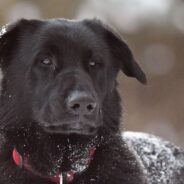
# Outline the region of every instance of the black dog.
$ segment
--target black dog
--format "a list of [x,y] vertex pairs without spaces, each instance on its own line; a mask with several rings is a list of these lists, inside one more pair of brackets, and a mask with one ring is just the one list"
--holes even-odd
[[120,131],[120,122],[121,114],[120,99],[116,89],[117,84],[115,79],[120,69],[128,76],[137,78],[140,82],[145,83],[146,79],[144,74],[134,59],[130,50],[124,42],[106,26],[99,21],[95,20],[71,21],[59,19],[45,21],[35,20],[21,20],[2,29],[2,34],[0,40],[0,62],[3,74],[1,95],[0,98],[0,128],[1,132],[0,157],[0,184],[49,184],[56,183],[91,184],[142,184],[146,183],[145,177],[141,167],[135,156],[128,148],[122,139]]

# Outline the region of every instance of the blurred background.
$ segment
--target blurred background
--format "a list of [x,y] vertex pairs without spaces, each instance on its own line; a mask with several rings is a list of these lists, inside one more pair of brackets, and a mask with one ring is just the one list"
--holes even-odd
[[39,18],[44,19],[48,18],[61,17],[73,19],[91,18],[95,17],[99,18],[117,30],[128,43],[138,61],[147,75],[148,83],[145,87],[133,79],[125,77],[121,72],[118,77],[119,84],[119,92],[123,98],[124,114],[124,130],[130,130],[148,132],[161,136],[181,146],[184,146],[184,0],[74,0],[0,0],[0,26],[16,20],[20,18]]

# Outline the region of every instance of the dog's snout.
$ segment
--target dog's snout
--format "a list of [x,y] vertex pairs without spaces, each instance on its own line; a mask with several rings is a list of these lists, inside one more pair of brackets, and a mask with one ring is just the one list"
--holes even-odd
[[97,106],[97,104],[94,98],[90,96],[86,93],[85,92],[81,92],[75,91],[77,92],[73,92],[69,97],[67,101],[67,108],[73,113],[81,116],[88,115],[92,114],[95,110]]

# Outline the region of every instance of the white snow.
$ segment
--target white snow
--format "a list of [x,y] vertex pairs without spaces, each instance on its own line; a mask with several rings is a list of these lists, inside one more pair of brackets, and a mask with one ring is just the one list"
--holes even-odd
[[144,133],[130,132],[126,132],[122,134],[124,139],[127,143],[127,145],[131,148],[129,149],[134,149],[140,160],[141,161],[146,173],[147,173],[148,177],[149,184],[184,184],[184,149],[178,147],[173,144],[158,137],[148,134]]
[[2,36],[6,31],[6,27],[2,27],[0,31],[0,36]]
[[[0,40],[3,34],[4,35],[6,33],[7,29],[7,25],[6,25],[0,28]],[[1,67],[0,65],[0,90],[2,90],[2,86],[3,74]]]

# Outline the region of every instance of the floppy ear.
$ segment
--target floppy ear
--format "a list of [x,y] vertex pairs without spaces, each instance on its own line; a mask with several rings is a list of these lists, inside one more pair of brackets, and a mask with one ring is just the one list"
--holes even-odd
[[[110,48],[111,51],[113,56],[117,62],[119,68],[128,76],[136,78],[139,81],[144,84],[146,83],[146,77],[144,73],[140,67],[135,60],[131,51],[126,43],[122,40],[118,34],[114,32],[111,28],[106,25],[105,25],[100,21],[95,19],[93,20],[88,20],[86,21],[88,25],[92,24],[91,25],[90,27],[96,31],[100,31],[100,35],[101,34],[104,36],[107,43]],[[92,25],[93,23],[93,27]]]
[[0,65],[5,65],[4,60],[8,60],[11,54],[12,51],[13,53],[13,49],[12,48],[16,47],[17,40],[19,31],[18,31],[20,26],[24,21],[25,20],[20,20],[16,22],[11,24],[7,24],[7,25],[2,27],[0,30]]
[[8,65],[10,60],[11,60],[12,54],[17,48],[18,40],[21,35],[22,25],[24,25],[26,21],[27,20],[22,19],[20,20],[18,20],[18,21],[11,24],[7,24],[7,25],[2,27],[0,30],[0,66],[3,68]]
[[[9,61],[12,54],[10,53],[15,52],[16,47],[17,49],[18,42],[23,35],[26,30],[26,29],[29,25],[30,29],[28,30],[33,33],[33,32],[35,29],[38,21],[34,20],[31,20],[21,19],[11,24],[7,24],[7,25],[0,28],[0,65],[3,66],[8,64],[8,60]],[[5,61],[7,62],[4,62]]]

